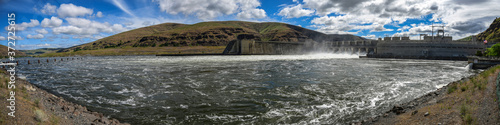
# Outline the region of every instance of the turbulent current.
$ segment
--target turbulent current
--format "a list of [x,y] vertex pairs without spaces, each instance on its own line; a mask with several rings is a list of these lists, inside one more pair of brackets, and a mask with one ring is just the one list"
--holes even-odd
[[365,118],[372,117],[388,110],[395,104],[406,102],[442,87],[451,82],[475,74],[465,68],[467,62],[461,61],[374,59],[357,58],[357,56],[332,54],[317,54],[315,55],[263,55],[241,56],[191,56],[183,57],[127,56],[105,57],[87,57],[83,60],[74,60],[17,66],[18,74],[37,86],[84,106],[93,111],[97,111],[123,122],[134,124],[265,124],[273,123],[294,124],[345,124]]

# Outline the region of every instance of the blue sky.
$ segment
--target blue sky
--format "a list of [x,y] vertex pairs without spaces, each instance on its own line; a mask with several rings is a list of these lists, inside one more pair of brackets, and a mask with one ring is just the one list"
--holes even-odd
[[413,39],[418,39],[418,34],[425,33],[430,34],[430,24],[445,25],[446,34],[458,39],[484,31],[496,17],[500,17],[500,0],[382,0],[252,0],[123,0],[82,0],[78,1],[66,0],[0,0],[0,12],[5,16],[0,16],[0,20],[4,20],[5,23],[0,23],[0,40],[3,45],[7,45],[7,13],[16,13],[16,29],[17,43],[15,48],[20,49],[55,48],[68,47],[86,43],[118,33],[141,27],[168,22],[190,24],[207,21],[218,21],[235,20],[259,22],[282,22],[300,26],[328,34],[352,34],[371,39],[387,36],[409,36]]

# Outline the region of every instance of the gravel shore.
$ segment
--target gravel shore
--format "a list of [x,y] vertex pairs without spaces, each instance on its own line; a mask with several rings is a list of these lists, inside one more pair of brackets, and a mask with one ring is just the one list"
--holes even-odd
[[498,98],[496,88],[496,80],[497,76],[500,71],[500,67],[496,66],[488,69],[479,74],[453,82],[442,88],[406,103],[394,105],[392,109],[377,116],[352,123],[354,125],[384,125],[393,124],[402,125],[425,124],[433,125],[460,124],[500,124],[500,119]]
[[[9,80],[6,72],[3,68],[0,72],[0,98],[1,102],[0,103],[0,125],[6,124],[9,125],[32,125],[36,124],[63,125],[129,125],[126,123],[121,123],[115,119],[106,117],[101,113],[89,110],[84,106],[69,102],[60,97],[54,95],[31,84],[24,80],[17,78],[15,83],[16,89],[9,89],[8,84]],[[15,93],[15,117],[9,116],[8,113],[12,111],[6,106],[10,105],[10,102],[6,101],[10,96],[11,91]]]

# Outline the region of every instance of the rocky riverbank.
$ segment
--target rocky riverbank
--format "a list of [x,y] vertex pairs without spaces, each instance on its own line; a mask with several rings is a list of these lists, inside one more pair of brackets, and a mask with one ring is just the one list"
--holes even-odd
[[500,112],[498,103],[496,79],[498,74],[500,71],[500,66],[496,66],[488,69],[477,75],[466,78],[453,82],[442,88],[411,101],[403,104],[396,105],[390,110],[375,117],[369,118],[352,124],[376,125],[397,124],[433,124],[437,125],[454,124],[500,124]]
[[[33,125],[37,124],[52,125],[79,125],[83,124],[88,125],[126,125],[126,123],[121,123],[115,119],[109,118],[100,113],[88,110],[86,107],[67,101],[60,97],[54,95],[33,85],[22,79],[16,78],[15,89],[9,89],[8,87],[9,78],[5,70],[1,69],[0,72],[0,101],[0,125]],[[9,116],[8,113],[13,111],[6,107],[10,105],[10,101],[5,101],[11,97],[10,94],[11,90],[15,93],[15,117]]]

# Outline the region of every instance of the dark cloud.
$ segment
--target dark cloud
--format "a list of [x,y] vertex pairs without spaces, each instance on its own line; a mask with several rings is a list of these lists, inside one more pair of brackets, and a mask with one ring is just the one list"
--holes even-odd
[[365,7],[363,8],[365,8],[369,10],[371,11],[369,12],[376,13],[382,13],[382,12],[385,8],[385,6],[377,5],[379,4],[373,4],[373,3]]
[[341,9],[341,10],[346,11],[348,11],[353,10],[351,9],[366,1],[368,0],[330,0],[333,1],[338,1],[339,5],[340,3]]
[[391,15],[387,13],[382,13],[384,14],[380,14],[379,17],[383,18],[387,18],[391,17]]
[[385,17],[383,18],[394,16],[406,16],[417,17],[429,14],[433,12],[431,11],[436,11],[439,7],[435,4],[424,9],[417,6],[411,6],[420,2],[415,1],[403,2],[403,5],[401,5],[401,2],[394,0],[386,0],[382,3],[374,3],[372,2],[368,5],[363,5],[371,0],[329,0],[326,2],[317,2],[321,0],[304,0],[305,4],[307,8],[316,9],[318,14],[329,14],[333,10],[339,9],[339,13],[346,13],[351,14],[366,13],[367,9],[369,13],[379,15],[379,17]]
[[387,0],[386,2],[385,0],[385,5],[390,5],[396,0]]
[[488,1],[490,0],[454,0],[452,1],[458,4],[462,4],[466,5],[477,4],[483,3]]
[[401,16],[405,16],[403,15],[410,16],[419,16],[424,14],[423,11],[414,7],[408,9],[399,7],[389,7],[384,9],[386,11],[384,12],[391,13],[392,15]]
[[438,6],[434,4],[435,5],[433,5],[429,8],[434,11],[437,10],[438,10]]
[[[341,11],[347,12],[351,12],[351,11],[356,9],[360,4],[367,1],[368,0],[330,0],[326,3],[318,6],[312,5],[316,7],[309,6],[313,8],[314,8],[319,12],[321,13],[325,13],[334,8],[340,8]],[[314,4],[314,1],[311,1],[311,4]],[[306,4],[307,5],[308,5],[307,1]]]
[[421,28],[414,30],[418,33],[414,33],[411,35],[414,35],[420,33],[429,33],[429,34],[433,31],[430,29],[424,28]]
[[466,22],[457,22],[450,25],[450,28],[460,31],[456,33],[458,34],[462,35],[460,34],[476,33],[484,31],[487,27],[482,23],[477,21],[477,22],[468,21]]

